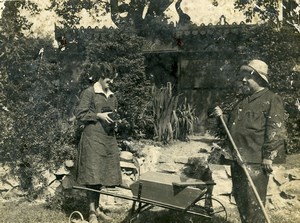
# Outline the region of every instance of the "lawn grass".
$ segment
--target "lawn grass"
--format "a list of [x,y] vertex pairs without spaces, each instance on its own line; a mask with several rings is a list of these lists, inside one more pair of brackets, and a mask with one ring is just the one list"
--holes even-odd
[[[8,201],[0,203],[0,223],[68,223],[69,213],[57,210],[52,210],[46,207],[45,204],[39,204],[34,202],[20,201]],[[154,210],[150,210],[140,214],[135,223],[187,223],[191,222],[196,223],[239,223],[238,216],[228,213],[229,217],[229,220],[225,222],[221,219],[217,219],[213,221],[207,220],[203,218],[189,215],[185,215],[180,212],[177,212],[165,209],[154,208]],[[300,211],[295,211],[292,213],[286,210],[281,210],[275,213],[271,213],[270,217],[272,223],[287,223],[300,222]],[[130,206],[127,206],[113,210],[108,215],[114,218],[113,223],[129,223],[129,214]]]
[[0,223],[68,223],[68,216],[62,212],[53,210],[46,209],[44,205],[25,201],[15,201],[11,202],[0,202]]
[[[57,210],[53,210],[46,208],[45,204],[38,204],[33,202],[19,201],[8,201],[0,203],[0,217],[1,215],[0,223],[67,223],[69,219],[69,214],[62,211]],[[200,223],[226,223],[220,220],[213,221],[209,221],[202,218],[189,215],[185,215],[181,213],[165,209],[159,209],[154,209],[140,214],[138,218],[133,222],[140,223],[142,222],[147,223],[184,223],[189,222]],[[114,219],[112,223],[125,223],[129,222],[129,212],[130,208],[128,205],[124,208],[119,208],[107,214]],[[86,214],[84,217],[87,218]]]

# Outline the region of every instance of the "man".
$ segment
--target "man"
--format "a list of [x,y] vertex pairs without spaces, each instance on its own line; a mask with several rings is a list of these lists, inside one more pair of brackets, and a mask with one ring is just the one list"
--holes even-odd
[[[280,97],[269,90],[268,87],[269,83],[268,78],[268,66],[265,62],[255,59],[248,62],[248,64],[241,66],[240,71],[241,88],[242,92],[245,96],[234,108],[229,116],[228,123],[228,128],[251,177],[263,204],[265,204],[269,175],[272,171],[272,162],[276,159],[284,160],[285,148],[285,143],[284,110],[283,103]],[[263,213],[248,182],[246,175],[238,160],[234,160],[231,164],[232,179],[233,185],[233,192],[238,208],[240,214],[241,222],[246,223],[261,223],[265,222]],[[214,115],[219,116],[223,115],[222,111],[218,106],[214,110]]]

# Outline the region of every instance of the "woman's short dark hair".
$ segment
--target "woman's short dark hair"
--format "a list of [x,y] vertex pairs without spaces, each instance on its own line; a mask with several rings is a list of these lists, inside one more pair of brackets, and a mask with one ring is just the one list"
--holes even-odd
[[101,62],[99,63],[95,63],[91,64],[90,68],[89,69],[89,76],[90,80],[97,82],[100,78],[107,78],[111,79],[115,78],[117,74],[116,71],[116,70],[113,64],[106,62]]

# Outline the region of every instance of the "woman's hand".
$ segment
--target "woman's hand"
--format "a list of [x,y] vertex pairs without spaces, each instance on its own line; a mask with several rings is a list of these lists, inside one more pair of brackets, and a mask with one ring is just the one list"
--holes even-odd
[[97,117],[100,119],[109,123],[113,123],[115,121],[113,120],[109,117],[109,114],[113,113],[111,112],[105,112],[103,113],[97,113]]

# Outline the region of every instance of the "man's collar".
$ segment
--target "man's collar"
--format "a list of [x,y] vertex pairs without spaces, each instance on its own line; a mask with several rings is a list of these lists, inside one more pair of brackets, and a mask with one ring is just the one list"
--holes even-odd
[[102,87],[100,83],[98,82],[96,82],[93,86],[95,94],[96,93],[101,93],[105,95],[107,97],[108,97],[114,94],[113,92],[108,89],[108,91],[106,93],[104,92]]
[[264,89],[259,91],[255,93],[250,96],[249,97],[249,101],[251,101],[257,98],[266,93],[269,89],[268,88],[264,88]]

